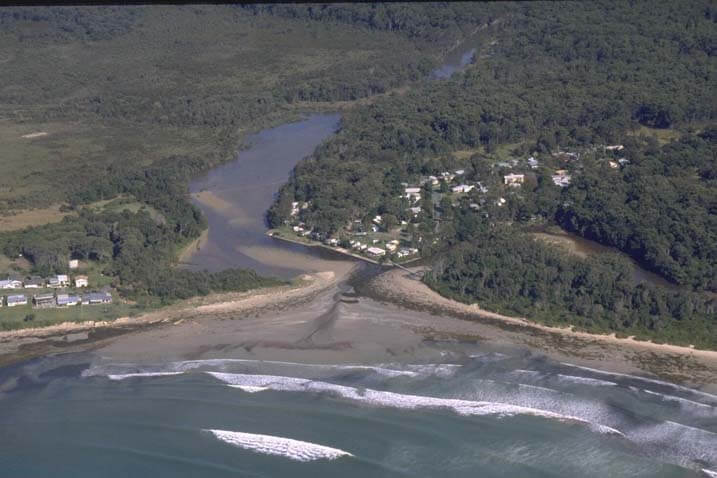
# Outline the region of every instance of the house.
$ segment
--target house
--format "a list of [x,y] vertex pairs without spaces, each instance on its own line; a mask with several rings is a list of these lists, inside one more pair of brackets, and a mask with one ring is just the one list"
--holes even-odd
[[404,197],[414,202],[416,202],[421,199],[421,189],[418,187],[406,187]]
[[524,183],[525,176],[522,174],[509,174],[504,176],[504,184],[511,186],[518,186]]
[[61,286],[64,287],[68,285],[70,283],[68,275],[62,274],[58,274],[56,277]]
[[464,169],[460,169],[455,171],[455,175],[458,176],[462,175],[466,172],[465,171]]
[[407,209],[412,213],[414,217],[418,215],[422,210],[421,207],[412,207]]
[[531,156],[527,160],[528,165],[532,168],[530,169],[537,169],[539,165],[538,160]]
[[56,302],[58,307],[73,306],[77,305],[82,302],[79,296],[70,295],[66,294],[58,294]]
[[41,277],[35,276],[33,276],[24,282],[24,288],[28,289],[31,288],[42,288],[45,286],[45,282]]
[[83,287],[87,287],[88,285],[88,277],[84,275],[79,275],[75,277],[75,287],[78,288]]
[[376,215],[372,220],[375,224],[379,225],[382,223],[382,219],[381,215]]
[[44,294],[37,294],[33,296],[33,303],[35,307],[39,307],[43,308],[52,307],[56,305],[55,296],[51,293],[46,293]]
[[409,256],[410,254],[409,250],[405,248],[401,248],[396,254],[398,258],[401,258]]
[[14,279],[8,279],[6,280],[1,280],[0,283],[0,289],[18,289],[23,287],[23,285],[22,281]]
[[620,151],[625,148],[624,147],[623,145],[609,145],[605,147],[606,150],[611,151]]
[[298,215],[299,211],[299,202],[295,202],[297,201],[291,203],[291,211],[290,215],[293,216],[294,216]]
[[371,255],[375,257],[380,257],[385,255],[386,254],[386,250],[376,247],[370,247],[366,250],[369,255]]
[[630,162],[628,159],[624,158],[621,158],[617,160],[617,161],[620,166],[625,166],[628,164],[630,164]]
[[6,301],[7,299],[7,306],[10,307],[25,305],[27,305],[27,299],[25,295],[8,295]]
[[92,293],[85,294],[82,298],[82,304],[89,305],[101,304],[105,304],[112,303],[112,296],[107,292],[90,292]]
[[391,252],[395,252],[398,248],[399,245],[399,241],[397,240],[392,240],[386,244],[386,249]]
[[554,175],[551,177],[554,184],[560,187],[565,187],[569,185],[571,180],[571,176],[566,174],[563,174],[559,175]]
[[452,188],[452,192],[455,193],[466,193],[471,191],[476,186],[470,185],[462,184]]
[[59,288],[63,286],[57,277],[47,278],[47,287],[54,288]]
[[476,203],[470,203],[468,207],[474,210],[478,210],[480,209],[480,205]]
[[610,167],[610,168],[615,169],[619,168],[619,164],[616,161],[610,160],[608,163]]
[[69,269],[77,269],[79,266],[79,261],[76,259],[71,259],[70,261],[69,259],[68,265]]
[[428,176],[428,182],[432,183],[431,184],[431,185],[436,186],[439,184],[439,181],[437,177],[432,175],[430,176]]

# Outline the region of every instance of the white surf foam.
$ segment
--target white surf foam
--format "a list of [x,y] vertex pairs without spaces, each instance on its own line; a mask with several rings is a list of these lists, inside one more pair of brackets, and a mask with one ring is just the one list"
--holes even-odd
[[112,380],[122,380],[130,378],[139,377],[149,377],[166,376],[179,375],[184,372],[144,372],[142,373],[114,374],[108,374],[107,377]]
[[638,380],[649,383],[666,386],[671,388],[696,394],[717,400],[717,396],[709,393],[683,386],[676,384],[659,380],[632,375],[622,373],[612,372],[581,366],[563,362],[562,365],[580,369],[604,375],[610,376],[623,377]]
[[613,382],[597,379],[585,377],[557,374],[557,376],[562,380],[575,383],[589,385],[617,386],[616,382]]
[[268,388],[266,387],[254,386],[248,386],[236,385],[235,387],[249,393],[255,393],[268,390]]
[[206,359],[204,360],[196,360],[175,362],[170,365],[175,369],[182,371],[199,368],[205,366],[222,366],[235,363],[254,364],[260,365],[263,364],[295,367],[328,370],[346,370],[371,371],[384,376],[390,377],[407,376],[414,377],[418,375],[418,372],[407,370],[401,370],[382,367],[356,364],[311,364],[280,361],[266,361],[250,359]]
[[220,440],[230,445],[262,454],[281,456],[297,461],[305,462],[323,459],[333,460],[345,456],[353,456],[352,454],[342,450],[312,443],[293,439],[274,436],[212,429],[204,430],[210,433]]
[[703,469],[701,470],[707,477],[712,478],[717,478],[717,471],[712,471],[707,469]]
[[392,392],[369,389],[361,389],[324,382],[292,377],[264,375],[232,374],[228,373],[206,372],[233,387],[239,388],[248,386],[257,387],[264,387],[270,390],[302,392],[327,393],[353,401],[378,406],[412,410],[423,408],[446,409],[464,416],[494,415],[503,416],[510,416],[520,414],[538,416],[568,422],[584,423],[596,432],[623,435],[620,431],[610,427],[585,420],[578,417],[560,414],[532,408],[502,403],[474,401],[466,400],[402,394]]
[[651,395],[658,396],[666,401],[671,401],[679,403],[685,405],[697,406],[703,408],[715,410],[715,407],[711,405],[699,402],[694,401],[680,397],[664,394],[661,393],[643,389],[642,391],[646,393]]

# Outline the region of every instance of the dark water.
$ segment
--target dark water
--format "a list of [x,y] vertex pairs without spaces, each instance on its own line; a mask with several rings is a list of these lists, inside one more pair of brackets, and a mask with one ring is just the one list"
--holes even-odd
[[250,251],[265,257],[275,250],[292,251],[303,255],[308,259],[318,252],[306,247],[277,241],[266,236],[265,213],[270,206],[280,186],[287,181],[291,171],[298,161],[307,156],[323,141],[336,131],[340,117],[338,114],[317,114],[300,121],[265,130],[248,138],[249,147],[238,153],[236,160],[216,168],[203,177],[192,182],[189,189],[193,193],[208,191],[222,203],[223,207],[216,207],[194,200],[206,216],[209,224],[209,234],[207,243],[189,259],[192,268],[215,271],[231,267],[251,268],[262,274],[288,278],[308,270],[300,264],[277,265],[250,255]]
[[[558,364],[517,350],[498,352],[487,348],[434,344],[443,350],[444,364],[379,363],[370,368],[348,364],[320,365],[228,360],[205,360],[150,364],[112,364],[84,354],[43,360],[0,372],[0,469],[6,477],[277,477],[281,476],[404,477],[524,477],[679,477],[704,476],[702,469],[717,469],[717,397],[663,383]],[[305,442],[286,448],[283,438]],[[208,430],[228,431],[220,439]],[[330,453],[314,445],[333,448]],[[177,375],[150,375],[171,372]]]

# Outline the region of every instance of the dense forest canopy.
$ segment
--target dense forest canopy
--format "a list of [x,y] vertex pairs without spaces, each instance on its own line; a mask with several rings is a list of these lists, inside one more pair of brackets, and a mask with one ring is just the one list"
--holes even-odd
[[539,212],[582,235],[619,248],[675,283],[715,290],[715,282],[714,145],[708,132],[665,147],[662,151],[646,151],[629,136],[640,127],[691,129],[694,124],[708,124],[715,119],[716,70],[714,34],[715,10],[708,3],[695,1],[677,5],[638,2],[628,5],[609,2],[573,3],[535,3],[506,5],[499,27],[479,33],[481,42],[474,66],[444,82],[426,81],[409,92],[387,96],[370,105],[346,113],[339,133],[299,166],[268,216],[273,225],[284,220],[290,200],[309,201],[311,205],[301,216],[309,225],[328,234],[335,233],[350,220],[384,211],[401,216],[403,205],[394,200],[401,191],[401,182],[415,180],[429,162],[451,151],[466,149],[489,153],[505,143],[527,142],[527,149],[548,154],[566,148],[586,148],[602,144],[636,144],[627,150],[634,164],[620,173],[620,181],[589,168],[563,191],[540,186],[532,206],[526,200],[523,217]]

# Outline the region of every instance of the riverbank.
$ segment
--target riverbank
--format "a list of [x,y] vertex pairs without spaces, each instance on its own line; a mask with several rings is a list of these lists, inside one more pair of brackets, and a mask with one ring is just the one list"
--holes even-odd
[[[516,344],[523,344],[540,350],[553,358],[595,366],[595,362],[602,362],[605,367],[616,371],[633,372],[637,369],[678,382],[697,384],[717,384],[717,351],[699,350],[689,347],[635,340],[634,338],[618,338],[614,334],[606,335],[575,331],[570,327],[554,327],[536,323],[525,318],[508,316],[482,309],[478,304],[465,304],[444,297],[431,289],[417,278],[418,267],[409,271],[397,269],[391,270],[374,278],[368,285],[374,298],[395,303],[408,308],[456,317],[469,321],[503,329],[508,332],[508,340]],[[436,321],[427,329],[424,323],[417,324],[426,334],[465,340],[474,335],[485,338],[487,329],[472,329],[449,330],[442,321]]]
[[111,321],[68,322],[47,327],[0,332],[0,366],[55,353],[76,351],[95,348],[104,344],[110,339],[122,334],[139,331],[162,325],[180,324],[186,320],[211,317],[220,318],[228,314],[255,314],[275,308],[281,308],[307,300],[336,283],[338,276],[332,271],[309,274],[305,274],[296,279],[293,284],[243,292],[214,294],[204,297],[191,299],[135,317],[124,317]]

